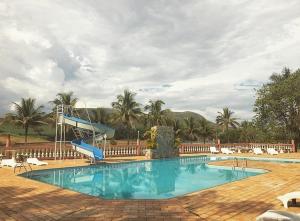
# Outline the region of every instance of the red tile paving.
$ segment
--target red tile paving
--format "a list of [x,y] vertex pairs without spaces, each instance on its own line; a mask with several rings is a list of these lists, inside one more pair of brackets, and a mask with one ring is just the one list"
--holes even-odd
[[[226,184],[213,188],[189,194],[184,196],[166,200],[106,200],[82,194],[50,185],[27,179],[14,175],[12,168],[0,168],[0,221],[5,220],[71,220],[153,220],[157,221],[164,220],[255,220],[255,217],[269,209],[276,209],[300,212],[300,204],[296,207],[291,207],[285,210],[276,197],[282,194],[300,189],[300,164],[284,164],[265,162],[248,161],[248,167],[269,169],[271,171],[265,174]],[[64,167],[88,164],[82,160],[67,160],[63,162],[57,161],[49,162],[48,168]],[[110,159],[109,161],[113,162],[144,159],[140,157]],[[300,158],[300,154],[283,154],[279,157]],[[231,166],[231,162],[222,161],[214,164]],[[39,169],[44,167],[34,167],[34,169]]]

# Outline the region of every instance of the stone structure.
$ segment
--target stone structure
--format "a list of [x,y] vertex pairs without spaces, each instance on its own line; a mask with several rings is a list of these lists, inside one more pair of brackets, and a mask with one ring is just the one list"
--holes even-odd
[[147,153],[147,158],[164,158],[175,157],[179,155],[178,147],[177,149],[175,146],[174,132],[172,127],[162,126],[156,126],[151,128],[151,139],[153,143],[154,141],[153,149],[148,151],[152,153]]

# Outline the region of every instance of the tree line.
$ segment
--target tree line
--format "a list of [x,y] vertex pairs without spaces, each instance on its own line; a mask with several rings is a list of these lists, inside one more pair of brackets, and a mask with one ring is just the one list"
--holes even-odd
[[[137,139],[137,131],[139,131],[142,139],[146,136],[147,132],[152,126],[159,125],[169,126],[173,127],[175,137],[185,142],[190,142],[199,141],[203,142],[212,141],[219,139],[224,143],[235,142],[287,142],[293,139],[298,143],[300,139],[300,70],[292,71],[285,67],[282,72],[272,74],[269,81],[256,91],[256,99],[253,110],[256,115],[250,120],[241,122],[228,107],[223,108],[217,115],[215,123],[209,122],[205,118],[197,119],[192,116],[180,120],[173,116],[171,109],[164,109],[165,102],[161,100],[150,100],[144,107],[136,101],[136,93],[126,89],[122,94],[117,95],[116,100],[111,103],[112,111],[106,108],[99,108],[89,109],[89,114],[93,122],[97,122],[111,126],[116,129],[116,139]],[[57,94],[56,98],[50,102],[53,106],[53,111],[49,113],[45,113],[42,106],[37,105],[35,98],[22,98],[20,103],[13,103],[15,111],[6,115],[5,120],[16,123],[24,128],[25,142],[27,142],[28,129],[31,127],[38,127],[45,124],[53,125],[55,121],[55,114],[56,106],[60,104],[75,106],[79,99],[71,92],[63,92]]]

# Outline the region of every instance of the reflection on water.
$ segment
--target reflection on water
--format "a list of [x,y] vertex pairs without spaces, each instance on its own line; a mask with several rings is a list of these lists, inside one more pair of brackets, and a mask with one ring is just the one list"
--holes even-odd
[[211,167],[206,164],[207,158],[199,157],[183,158],[178,158],[170,160],[156,160],[152,161],[102,165],[83,167],[36,171],[33,172],[31,178],[37,180],[47,183],[74,190],[83,193],[108,199],[157,199],[168,198],[211,187],[225,183],[241,179],[250,176],[256,175],[259,173],[240,171],[233,171],[230,169]]

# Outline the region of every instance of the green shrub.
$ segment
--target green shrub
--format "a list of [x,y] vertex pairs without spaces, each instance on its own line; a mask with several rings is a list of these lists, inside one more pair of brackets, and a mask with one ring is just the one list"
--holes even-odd
[[181,144],[181,140],[178,136],[176,139],[175,137],[175,143],[174,147],[177,148],[179,148]]
[[156,127],[152,127],[151,130],[147,131],[144,135],[144,137],[148,138],[146,140],[146,145],[148,149],[155,149],[157,146],[157,138],[156,140],[157,135],[157,131]]

